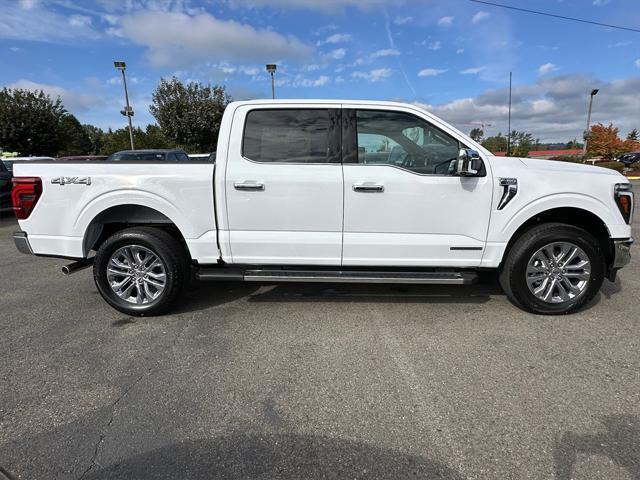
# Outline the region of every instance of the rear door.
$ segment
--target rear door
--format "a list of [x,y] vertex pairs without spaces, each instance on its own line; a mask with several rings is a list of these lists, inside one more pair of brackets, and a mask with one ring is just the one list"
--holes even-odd
[[436,126],[415,110],[404,107],[368,107],[344,105],[343,116],[345,128],[343,133],[345,197],[343,265],[414,266],[455,266],[466,267],[479,265],[485,245],[492,199],[492,184],[490,176],[472,177],[458,177],[451,172],[460,147],[464,147],[452,133],[445,132],[445,125]]
[[233,116],[225,178],[226,201],[231,255],[234,263],[245,264],[340,265],[342,252],[343,182],[340,154],[340,105],[291,104],[276,108],[271,105],[245,105],[237,108]]

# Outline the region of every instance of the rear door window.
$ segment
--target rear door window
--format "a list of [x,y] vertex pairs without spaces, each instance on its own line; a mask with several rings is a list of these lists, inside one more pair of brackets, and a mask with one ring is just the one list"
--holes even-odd
[[264,163],[294,163],[303,164],[340,163],[339,146],[339,114],[330,109],[262,109],[250,111],[247,116],[243,138],[243,156],[252,161]]

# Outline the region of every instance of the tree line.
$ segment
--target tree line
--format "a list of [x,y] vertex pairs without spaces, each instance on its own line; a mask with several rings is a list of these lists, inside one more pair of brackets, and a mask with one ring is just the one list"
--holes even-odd
[[[606,160],[612,160],[624,153],[640,150],[640,132],[636,129],[631,130],[624,139],[619,136],[619,128],[610,123],[608,126],[598,123],[591,126],[586,138],[587,144],[587,157],[601,157]],[[545,145],[541,143],[539,139],[534,139],[532,134],[513,130],[511,134],[511,143],[509,149],[509,155],[517,157],[526,157],[531,150],[546,150]],[[470,137],[492,152],[507,152],[508,146],[508,138],[500,132],[496,135],[485,138],[482,128],[473,128],[470,133]],[[574,139],[565,144],[565,150],[583,148],[583,144]]]
[[[87,155],[108,155],[114,152],[131,148],[128,128],[104,130],[93,125],[83,124],[64,107],[60,98],[53,99],[42,91],[33,91],[21,89],[10,89],[5,87],[0,92],[0,151],[17,152],[21,155],[54,156]],[[149,108],[157,123],[132,129],[136,149],[165,148],[181,148],[189,152],[207,153],[215,150],[223,111],[231,100],[224,86],[206,85],[199,82],[184,83],[174,77],[170,79],[162,79],[152,94],[152,102]]]

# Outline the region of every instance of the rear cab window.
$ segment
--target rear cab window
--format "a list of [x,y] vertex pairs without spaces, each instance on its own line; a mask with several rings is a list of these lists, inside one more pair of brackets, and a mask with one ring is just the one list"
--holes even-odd
[[339,110],[333,109],[292,109],[258,109],[250,111],[246,118],[242,144],[242,155],[249,160],[262,163],[286,163],[309,164],[340,163],[339,130]]

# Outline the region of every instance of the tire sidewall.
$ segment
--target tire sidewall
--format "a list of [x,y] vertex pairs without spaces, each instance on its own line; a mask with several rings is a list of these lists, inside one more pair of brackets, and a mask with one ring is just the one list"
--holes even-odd
[[[176,267],[173,263],[172,257],[161,242],[138,231],[123,231],[109,238],[101,247],[95,257],[93,270],[95,283],[103,298],[114,308],[124,313],[140,316],[151,315],[163,309],[178,281],[176,273]],[[146,248],[153,252],[162,263],[165,270],[166,280],[165,287],[159,297],[149,304],[137,305],[123,300],[114,292],[109,284],[106,273],[111,256],[119,249],[131,245],[138,245]]]
[[[601,287],[605,272],[604,257],[600,247],[593,237],[581,229],[563,226],[531,237],[518,253],[518,259],[515,263],[511,273],[511,289],[518,302],[537,313],[552,314],[559,314],[570,313],[578,309],[591,300]],[[530,291],[526,281],[526,272],[528,263],[534,253],[544,246],[555,242],[568,242],[580,247],[588,257],[591,264],[591,273],[586,290],[576,298],[566,302],[556,304],[545,302],[539,299]]]

